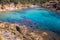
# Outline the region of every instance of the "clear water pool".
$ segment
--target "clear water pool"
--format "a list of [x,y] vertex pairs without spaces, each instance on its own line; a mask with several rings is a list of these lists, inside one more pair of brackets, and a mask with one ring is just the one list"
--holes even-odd
[[18,23],[30,26],[30,27],[35,28],[42,30],[48,30],[60,33],[60,14],[56,12],[51,11],[46,9],[40,8],[31,8],[29,9],[23,10],[19,10],[17,11],[4,13],[0,13],[0,20],[3,21],[13,23]]

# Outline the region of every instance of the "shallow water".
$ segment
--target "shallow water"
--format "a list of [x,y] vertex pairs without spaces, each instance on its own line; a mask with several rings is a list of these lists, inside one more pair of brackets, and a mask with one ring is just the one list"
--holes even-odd
[[30,27],[35,28],[42,30],[48,30],[53,31],[59,33],[60,33],[60,14],[56,12],[51,11],[46,9],[40,8],[29,8],[31,9],[21,10],[16,11],[12,12],[2,13],[0,15],[0,20],[2,21],[14,23],[18,23],[30,26]]

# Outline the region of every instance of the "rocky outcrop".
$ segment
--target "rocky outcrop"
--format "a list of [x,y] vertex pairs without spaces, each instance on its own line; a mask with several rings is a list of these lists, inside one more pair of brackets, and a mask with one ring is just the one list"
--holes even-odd
[[60,12],[60,1],[54,0],[56,1],[50,1],[42,4],[41,6],[44,8],[51,9],[49,10]]
[[46,31],[42,31],[34,30],[31,28],[27,26],[18,24],[13,24],[4,22],[0,22],[0,40],[60,40],[60,37],[54,33],[52,32]]

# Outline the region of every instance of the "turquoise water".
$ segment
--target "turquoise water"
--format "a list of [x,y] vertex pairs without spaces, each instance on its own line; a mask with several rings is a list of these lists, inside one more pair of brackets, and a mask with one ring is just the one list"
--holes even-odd
[[56,12],[51,11],[46,9],[40,8],[31,8],[29,9],[23,10],[19,10],[17,11],[4,13],[0,14],[0,20],[3,21],[13,23],[18,23],[30,26],[30,27],[35,28],[42,30],[47,30],[60,33],[60,14]]

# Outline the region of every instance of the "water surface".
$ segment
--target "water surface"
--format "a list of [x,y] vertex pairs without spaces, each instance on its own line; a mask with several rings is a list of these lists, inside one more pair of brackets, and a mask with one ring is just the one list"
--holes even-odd
[[30,26],[30,27],[35,28],[42,30],[48,30],[60,33],[60,14],[56,12],[51,11],[46,9],[40,8],[29,8],[31,9],[21,10],[16,11],[12,12],[2,13],[0,15],[0,20],[3,21],[13,23],[18,23]]

